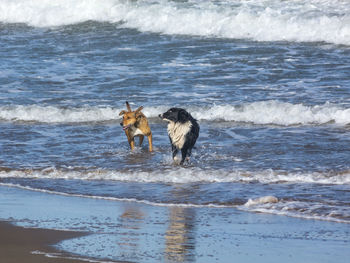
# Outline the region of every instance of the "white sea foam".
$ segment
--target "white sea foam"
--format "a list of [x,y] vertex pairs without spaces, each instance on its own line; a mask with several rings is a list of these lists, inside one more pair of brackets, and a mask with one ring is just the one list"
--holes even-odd
[[[284,126],[295,125],[319,125],[331,122],[340,125],[346,125],[350,123],[350,109],[336,105],[327,103],[322,105],[308,106],[301,104],[294,104],[276,101],[261,101],[236,105],[215,105],[208,107],[191,107],[187,108],[195,118],[201,121],[225,121],[244,122],[256,124],[271,124]],[[66,108],[51,106],[42,106],[32,105],[26,106],[19,105],[15,106],[4,106],[0,107],[0,120],[13,122],[24,121],[47,123],[75,123],[94,122],[115,121],[120,120],[119,112],[123,109],[108,107],[94,107]],[[166,111],[169,107],[167,106],[145,107],[143,111],[146,116],[150,118],[157,118],[159,114]]]
[[[33,251],[32,250],[31,254],[36,255],[42,255],[48,258],[62,259],[75,260],[87,262],[94,263],[115,263],[111,261],[100,260],[96,260],[87,258],[83,258],[75,256],[74,257],[68,256],[66,256],[61,253],[50,253],[44,252],[37,250]],[[57,229],[57,230],[61,231],[65,231],[65,230]],[[70,230],[66,230],[67,231],[72,231]]]
[[29,0],[0,0],[0,22],[9,23],[25,23],[32,26],[41,27],[49,27],[73,24],[91,20],[96,21],[116,23],[122,23],[124,27],[133,28],[143,31],[157,32],[168,34],[180,34],[241,39],[251,39],[261,41],[322,41],[337,44],[350,45],[350,6],[347,0],[299,0],[293,1],[271,0],[262,0],[248,1],[244,0],[216,1],[205,0],[201,1],[139,0],[132,1],[120,0],[62,0],[58,1],[44,0],[33,1]]
[[61,170],[53,168],[49,168],[41,170],[34,170],[30,169],[24,170],[10,170],[6,169],[0,170],[0,178],[27,178],[50,179],[65,179],[88,180],[106,180],[130,182],[151,183],[195,183],[200,182],[211,183],[240,182],[244,182],[248,183],[252,182],[269,183],[306,183],[343,185],[344,184],[350,184],[350,171],[334,172],[325,172],[291,173],[274,171],[269,169],[255,172],[236,170],[229,171],[225,170],[212,170],[196,168],[186,168],[180,167],[172,169],[148,171],[130,171],[108,170],[99,169],[95,170]]
[[19,105],[17,106],[8,106],[0,107],[0,119],[8,121],[28,121],[32,122],[53,123],[75,123],[90,122],[107,121],[112,120],[119,119],[119,114],[120,110],[109,107],[94,107],[72,108],[65,108],[50,106],[39,106],[35,105],[25,106]]
[[293,201],[279,200],[279,202],[259,202],[258,200],[266,198],[267,197],[263,197],[252,200],[249,200],[245,205],[236,207],[242,210],[246,211],[279,215],[294,217],[306,219],[321,220],[331,221],[341,223],[350,223],[350,210],[345,206],[340,206],[325,204],[319,202],[315,202]]
[[259,101],[261,102],[246,103],[246,104],[234,106],[230,105],[220,105],[214,106],[205,110],[200,110],[192,115],[201,120],[220,120],[242,122],[249,122],[257,124],[273,124],[286,126],[291,125],[324,124],[330,122],[334,122],[341,125],[345,125],[350,123],[350,108],[345,108],[327,103],[322,105],[308,106],[301,104],[294,104],[276,101]]
[[88,198],[92,199],[112,201],[121,202],[129,202],[142,204],[151,206],[168,207],[173,207],[194,208],[198,208],[207,207],[218,208],[237,207],[237,205],[227,205],[211,204],[207,204],[199,205],[201,204],[179,203],[170,203],[154,202],[146,200],[139,200],[135,198],[121,198],[105,196],[99,196],[79,194],[59,192],[57,191],[35,188],[27,186],[23,186],[19,184],[7,183],[1,183],[0,181],[0,186],[11,187],[31,191],[39,192],[49,194],[81,198]]
[[244,205],[247,207],[255,206],[261,204],[273,203],[277,203],[278,201],[278,199],[274,196],[264,196],[254,199],[249,199]]

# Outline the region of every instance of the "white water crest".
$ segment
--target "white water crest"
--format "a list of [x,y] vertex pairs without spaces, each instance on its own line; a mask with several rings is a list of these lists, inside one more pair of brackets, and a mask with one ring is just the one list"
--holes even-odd
[[203,1],[139,0],[132,1],[124,0],[59,0],[55,1],[47,0],[0,0],[0,22],[7,23],[23,23],[37,27],[54,27],[80,23],[90,21],[118,23],[127,28],[133,28],[143,32],[153,32],[167,34],[180,34],[197,36],[255,40],[262,41],[326,42],[335,44],[350,45],[350,3],[346,0],[296,0],[292,1],[272,0],[239,0],[219,1],[201,0]]
[[182,167],[171,169],[148,171],[133,171],[125,170],[125,171],[101,169],[93,170],[70,169],[66,170],[62,170],[51,167],[44,169],[26,169],[22,170],[0,169],[0,178],[60,179],[79,180],[104,180],[130,182],[147,183],[177,183],[181,184],[192,183],[220,183],[241,182],[245,183],[258,182],[266,184],[273,183],[304,183],[327,184],[339,185],[350,184],[350,171],[332,172],[308,172],[292,173],[275,171],[270,169],[252,172],[240,170],[212,170],[196,168],[189,169]]
[[350,124],[350,108],[345,108],[332,104],[327,103],[322,105],[308,106],[301,104],[293,104],[285,102],[281,102],[272,100],[274,101],[262,101],[250,103],[246,103],[241,105],[219,105],[211,107],[206,110],[201,110],[192,114],[200,120],[219,120],[241,122],[248,122],[256,124],[272,124],[285,126],[294,125],[323,124],[331,122],[342,125]]
[[93,122],[114,120],[118,118],[120,110],[109,107],[93,107],[73,108],[69,108],[50,106],[44,106],[30,105],[28,106],[18,105],[16,106],[6,106],[0,107],[0,119],[7,121],[20,121],[29,122],[52,123],[76,123]]
[[[264,125],[278,125],[282,126],[301,125],[320,125],[332,122],[338,125],[346,125],[350,123],[350,108],[327,103],[322,105],[309,106],[301,104],[293,104],[285,102],[273,101],[260,101],[235,105],[215,105],[203,107],[190,107],[186,108],[198,121],[243,122]],[[95,122],[116,121],[120,120],[119,112],[124,109],[105,106],[100,107],[96,106],[91,107],[87,106],[83,107],[71,108],[52,106],[46,106],[30,105],[28,106],[19,105],[15,106],[0,106],[0,121],[21,122],[56,123],[78,123]],[[170,106],[160,105],[162,106],[145,107],[142,112],[149,118],[158,118],[159,114],[165,112]]]

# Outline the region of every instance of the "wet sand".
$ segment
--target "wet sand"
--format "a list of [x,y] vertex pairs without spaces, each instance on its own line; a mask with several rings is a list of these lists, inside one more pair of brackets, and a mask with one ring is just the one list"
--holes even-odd
[[[5,223],[0,223],[0,263],[81,263],[83,259],[94,260],[89,262],[140,262],[144,263],[169,262],[229,263],[233,262],[256,263],[293,263],[297,262],[318,263],[347,263],[350,256],[349,224],[297,218],[260,213],[247,212],[236,208],[183,207],[171,206],[155,206],[137,202],[126,202],[52,194],[13,187],[7,187],[3,185],[0,189],[0,220],[28,227],[38,227],[43,229],[18,227]],[[48,258],[45,253],[51,255],[57,253],[62,258]],[[70,229],[70,231],[50,230],[45,229]],[[41,251],[40,255],[32,254],[33,251]],[[68,259],[73,255],[79,255],[74,259]]]
[[[75,257],[61,251],[57,250],[52,246],[63,240],[83,236],[83,233],[67,231],[62,231],[42,229],[38,229],[18,227],[6,222],[0,222],[0,262],[13,263],[78,263],[87,262],[77,259],[73,259]],[[48,257],[44,254],[58,255],[54,257]]]

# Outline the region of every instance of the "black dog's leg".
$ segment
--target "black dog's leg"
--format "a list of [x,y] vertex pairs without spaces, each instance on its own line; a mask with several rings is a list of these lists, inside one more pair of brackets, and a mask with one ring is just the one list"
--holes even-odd
[[187,158],[186,158],[188,162],[190,159],[190,157],[192,152],[192,148],[189,148],[187,152]]
[[173,160],[174,160],[178,152],[178,150],[173,144],[172,147],[172,156]]
[[182,157],[180,164],[181,166],[183,164],[186,158],[187,154],[188,148],[185,147],[181,149]]

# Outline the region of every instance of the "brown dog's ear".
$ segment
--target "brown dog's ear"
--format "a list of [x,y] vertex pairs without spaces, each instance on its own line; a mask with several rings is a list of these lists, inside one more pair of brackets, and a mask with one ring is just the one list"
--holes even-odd
[[140,106],[136,111],[137,113],[141,111],[143,108],[143,106]]
[[126,112],[124,110],[120,112],[119,115],[120,116],[125,114]]
[[131,112],[132,111],[130,106],[128,102],[126,100],[126,106],[128,110],[128,112]]

